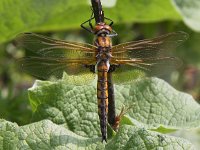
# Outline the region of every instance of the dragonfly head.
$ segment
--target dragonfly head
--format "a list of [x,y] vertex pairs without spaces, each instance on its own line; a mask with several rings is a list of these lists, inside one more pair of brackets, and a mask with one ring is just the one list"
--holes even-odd
[[110,34],[112,31],[112,30],[111,26],[108,25],[104,23],[98,23],[95,27],[94,29],[94,33],[98,36],[99,35],[103,36],[101,35],[105,35],[105,36]]

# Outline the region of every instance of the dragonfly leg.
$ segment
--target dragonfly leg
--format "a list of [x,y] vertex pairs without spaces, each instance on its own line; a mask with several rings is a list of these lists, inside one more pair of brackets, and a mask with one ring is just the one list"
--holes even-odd
[[91,72],[95,73],[95,65],[85,65],[86,68],[90,68],[89,69]]
[[124,107],[126,106],[123,106],[120,113],[118,113],[120,114],[115,117],[115,124],[112,126],[113,130],[118,131],[119,126],[121,119],[130,109],[131,108],[133,107],[131,106],[130,106],[126,108]]
[[109,27],[110,26],[112,26],[114,22],[112,19],[105,17],[104,16],[105,19],[110,21]]
[[[93,33],[93,27],[91,21],[92,19],[93,21],[94,17],[92,17],[93,16],[93,12],[92,14],[91,18],[81,24],[81,27],[87,31],[91,33]],[[89,23],[90,27],[90,28],[85,27],[86,22],[87,23]]]
[[105,17],[104,16],[105,19],[110,21],[109,27],[110,26],[112,26],[114,22],[112,22],[114,21],[109,18]]
[[[87,31],[93,33],[93,26],[91,21],[94,19],[94,13],[92,8],[91,6],[92,13],[90,17],[91,18],[87,20],[81,24],[81,27]],[[86,27],[85,26],[86,23],[89,23],[90,29]]]
[[[113,37],[119,35],[115,32],[117,31],[112,30],[112,33],[107,36]],[[109,19],[111,18],[104,17],[105,19],[110,21],[109,27],[110,25],[111,27],[114,23],[113,20]]]
[[94,18],[94,14],[92,9],[92,13],[91,16],[89,20],[89,25],[92,30],[93,30],[93,26],[91,22]]

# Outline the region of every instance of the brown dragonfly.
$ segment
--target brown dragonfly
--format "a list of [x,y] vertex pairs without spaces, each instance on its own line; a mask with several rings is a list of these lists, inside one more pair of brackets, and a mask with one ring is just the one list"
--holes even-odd
[[[52,77],[61,78],[65,71],[68,75],[77,76],[85,75],[84,76],[86,80],[94,79],[95,73],[98,76],[97,83],[98,115],[99,113],[100,124],[102,136],[102,141],[107,140],[107,122],[109,90],[108,75],[112,73],[113,79],[117,83],[133,81],[132,71],[136,70],[141,70],[151,75],[158,74],[161,72],[170,70],[176,68],[180,63],[178,58],[167,55],[167,51],[176,47],[187,39],[188,35],[183,32],[175,32],[166,34],[155,38],[128,42],[113,46],[111,42],[111,37],[116,35],[111,26],[112,22],[108,25],[104,21],[100,20],[95,26],[87,30],[95,34],[95,39],[93,45],[85,43],[69,42],[61,40],[52,39],[44,36],[32,33],[23,33],[17,36],[14,41],[14,44],[35,54],[35,55],[19,59],[18,62],[22,69],[28,73],[40,79],[48,79]],[[90,18],[89,23],[94,18]]]

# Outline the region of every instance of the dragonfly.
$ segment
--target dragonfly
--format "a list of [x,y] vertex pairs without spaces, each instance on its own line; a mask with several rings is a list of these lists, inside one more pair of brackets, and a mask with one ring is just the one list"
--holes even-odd
[[[111,102],[111,106],[109,107],[109,98],[113,101],[113,96],[114,94],[112,90],[113,86],[110,80],[111,76],[116,83],[122,83],[132,81],[133,77],[131,72],[137,69],[152,75],[156,75],[165,70],[167,71],[175,68],[180,65],[180,60],[179,58],[168,55],[168,51],[175,48],[188,38],[187,33],[181,31],[169,33],[155,38],[128,42],[116,45],[113,46],[111,41],[113,36],[118,35],[112,28],[113,21],[110,19],[105,17],[100,3],[95,0],[93,4],[93,14],[90,19],[80,25],[88,31],[94,34],[95,39],[93,44],[73,42],[64,41],[64,40],[53,39],[45,36],[33,33],[20,33],[14,40],[14,45],[34,54],[20,59],[17,61],[22,70],[40,79],[49,79],[53,77],[62,78],[64,72],[72,76],[83,76],[87,80],[93,79],[97,73],[97,94],[98,112],[100,123],[102,141],[107,141],[107,127],[109,108],[112,108],[114,104]],[[113,116],[110,122],[115,127],[115,119],[119,120],[119,116]],[[91,22],[92,19],[96,19],[96,23],[94,27]],[[105,23],[104,19],[110,20],[109,24]],[[87,23],[89,23],[89,28],[83,26]]]

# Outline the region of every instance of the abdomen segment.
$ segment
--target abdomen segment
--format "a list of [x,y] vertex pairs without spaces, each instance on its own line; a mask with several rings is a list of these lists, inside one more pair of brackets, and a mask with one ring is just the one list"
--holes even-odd
[[108,69],[109,69],[107,65],[107,61],[100,61],[97,66],[98,74],[97,90],[98,108],[98,113],[100,121],[100,125],[102,136],[102,142],[103,140],[107,141],[107,122],[108,104],[108,92],[107,79],[107,75]]

